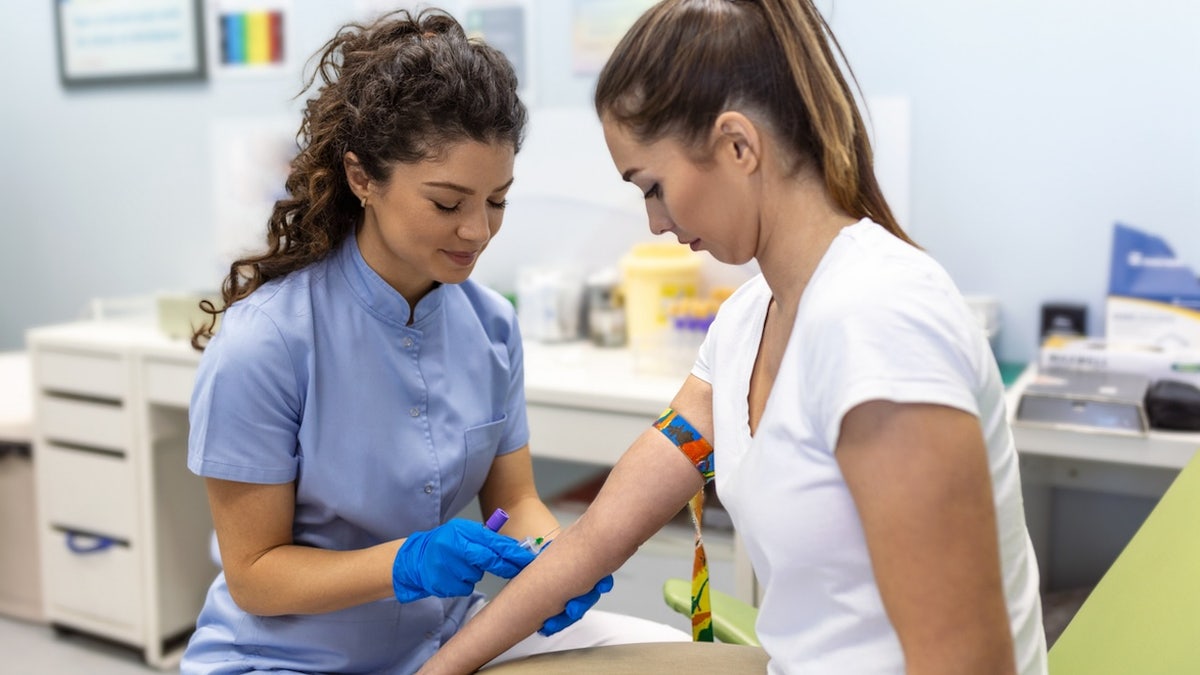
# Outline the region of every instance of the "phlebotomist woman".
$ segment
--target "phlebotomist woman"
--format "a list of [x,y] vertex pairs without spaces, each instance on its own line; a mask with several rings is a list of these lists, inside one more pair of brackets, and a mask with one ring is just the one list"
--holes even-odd
[[[526,421],[521,342],[512,306],[497,293],[467,280],[476,262],[500,227],[526,117],[511,65],[494,49],[468,38],[450,16],[429,10],[415,17],[401,11],[368,26],[346,26],[325,46],[317,64],[318,89],[304,110],[300,151],[268,224],[267,251],[236,261],[225,283],[222,321],[201,359],[190,411],[189,467],[206,480],[223,570],[212,586],[182,662],[182,673],[412,673],[484,604],[473,588],[485,571],[511,578],[534,557],[512,538],[545,535],[559,526],[534,489]],[[573,624],[612,583],[608,578],[590,586],[541,631],[505,656],[618,642],[687,639],[683,632],[653,623],[598,611]],[[450,520],[477,497],[486,514],[501,506],[512,518],[498,535],[476,520]]]

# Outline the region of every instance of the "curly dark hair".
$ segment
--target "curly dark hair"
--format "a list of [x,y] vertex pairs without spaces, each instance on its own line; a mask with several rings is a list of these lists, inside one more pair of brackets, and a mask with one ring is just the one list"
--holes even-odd
[[436,158],[445,147],[467,140],[490,144],[504,141],[519,150],[528,113],[517,95],[517,79],[512,66],[503,54],[479,40],[468,38],[458,22],[442,10],[426,9],[415,15],[405,10],[390,13],[369,24],[346,24],[313,57],[317,62],[299,95],[309,91],[321,79],[315,94],[307,100],[297,138],[300,150],[292,162],[285,186],[289,196],[276,202],[267,225],[266,250],[234,261],[222,286],[222,307],[206,300],[200,306],[212,318],[193,334],[192,346],[203,350],[224,310],[262,285],[324,258],[361,223],[362,210],[346,179],[343,164],[345,154],[352,151],[371,180],[386,186],[395,165]]

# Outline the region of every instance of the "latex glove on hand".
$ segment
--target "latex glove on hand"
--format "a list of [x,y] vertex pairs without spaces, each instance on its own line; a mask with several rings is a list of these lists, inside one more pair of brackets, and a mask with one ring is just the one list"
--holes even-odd
[[414,533],[408,537],[397,553],[393,564],[392,579],[395,596],[401,602],[409,602],[427,597],[456,597],[469,595],[486,571],[508,580],[517,574],[535,558],[534,554],[521,547],[515,539],[493,532],[480,523],[463,519],[454,519],[433,529]]
[[612,575],[607,575],[598,582],[592,590],[567,602],[564,611],[546,620],[537,633],[548,637],[560,631],[576,622],[592,607],[596,604],[602,594],[611,590],[614,584]]

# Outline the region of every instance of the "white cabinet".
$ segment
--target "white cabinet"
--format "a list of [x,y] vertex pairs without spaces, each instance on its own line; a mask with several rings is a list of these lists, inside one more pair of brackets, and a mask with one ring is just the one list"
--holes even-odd
[[118,641],[141,650],[148,664],[163,667],[177,664],[182,645],[193,628],[207,589],[217,571],[207,557],[211,524],[203,482],[186,470],[187,398],[198,357],[187,345],[162,338],[147,327],[100,323],[81,323],[30,330],[27,341],[34,381],[33,446],[45,617],[53,625]]

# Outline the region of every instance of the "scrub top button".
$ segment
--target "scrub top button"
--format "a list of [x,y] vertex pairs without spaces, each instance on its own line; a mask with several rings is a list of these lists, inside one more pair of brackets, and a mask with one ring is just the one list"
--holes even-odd
[[403,346],[406,348],[411,348],[415,342],[409,337],[405,337],[403,341]]
[[410,410],[410,415],[415,418],[420,416],[420,409],[417,407],[412,407]]
[[424,487],[424,492],[427,494],[431,494],[434,490],[434,486],[431,484],[426,484]]

